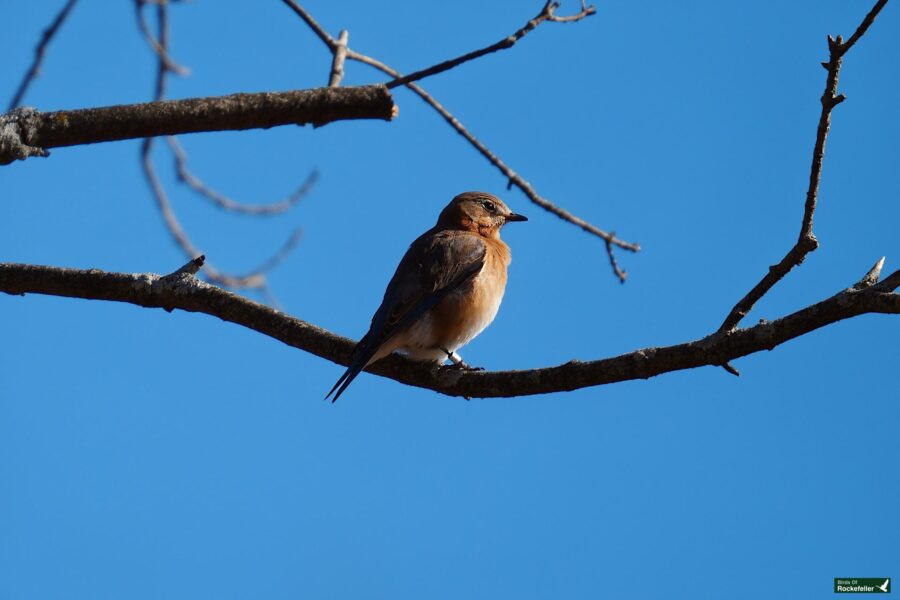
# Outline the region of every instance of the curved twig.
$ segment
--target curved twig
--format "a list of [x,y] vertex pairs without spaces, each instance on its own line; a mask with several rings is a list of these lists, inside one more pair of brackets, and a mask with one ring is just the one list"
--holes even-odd
[[[141,162],[142,168],[167,228],[177,244],[188,257],[202,254],[193,243],[175,215],[163,185],[156,172],[151,156],[154,138],[145,138],[141,146]],[[278,251],[258,267],[245,275],[234,275],[221,271],[208,262],[201,261],[204,274],[209,280],[231,288],[246,288],[259,290],[268,297],[272,297],[267,284],[266,273],[280,263],[296,245],[300,238],[300,231],[296,229]],[[163,1],[157,4],[159,31],[158,41],[162,49],[166,51],[168,44],[167,2]],[[160,53],[157,69],[154,97],[159,102],[165,94],[167,75],[170,71]]]
[[555,10],[561,5],[553,0],[548,0],[539,14],[527,22],[524,26],[505,38],[487,47],[473,51],[430,67],[395,79],[385,84],[388,89],[407,84],[448,70],[491,53],[510,48],[526,35],[545,21],[564,22],[575,22],[587,17],[596,13],[596,9],[592,6],[586,6],[582,1],[582,10],[577,14],[565,17],[555,16]]
[[[402,84],[416,94],[431,107],[503,175],[508,183],[508,187],[516,186],[535,204],[562,219],[603,240],[609,261],[615,276],[624,283],[627,273],[619,267],[614,255],[614,247],[637,253],[641,249],[638,244],[625,241],[595,226],[539,195],[529,183],[508,166],[484,144],[463,126],[461,122],[432,96],[411,80],[407,81],[401,73],[381,61],[348,48],[346,52],[346,58],[368,65],[393,78],[389,85],[398,86]],[[511,36],[493,45],[419,72],[421,77],[443,71],[488,53],[510,47],[519,39],[544,21],[566,22],[579,20],[594,13],[595,9],[582,3],[582,11],[570,17],[557,17],[553,11],[560,5],[556,2],[547,2],[539,15]],[[281,0],[306,23],[333,54],[337,52],[340,43],[329,35],[311,15],[294,0]],[[516,39],[511,44],[507,41],[512,38]]]
[[[601,229],[560,207],[538,194],[531,184],[514,171],[485,145],[463,126],[461,122],[432,96],[415,83],[408,83],[407,87],[415,93],[441,115],[449,125],[453,128],[464,138],[483,156],[502,173],[508,182],[507,188],[514,186],[518,188],[535,204],[558,217],[605,241],[607,254],[614,273],[622,283],[626,280],[627,273],[619,268],[613,252],[613,246],[633,252],[640,251],[640,245],[617,238],[614,234]],[[400,76],[396,70],[375,59],[348,49],[348,58],[364,63],[392,76]]]
[[146,40],[148,44],[157,56],[158,60],[163,64],[167,71],[180,76],[187,76],[191,71],[186,67],[181,65],[174,60],[169,53],[167,43],[164,43],[153,34],[147,21],[143,10],[146,5],[150,4],[154,4],[158,7],[164,7],[168,4],[167,0],[156,0],[152,3],[147,0],[135,0],[135,6],[136,16],[139,28]]
[[[142,168],[167,229],[176,243],[187,256],[196,256],[202,254],[201,250],[193,243],[174,212],[167,194],[155,169],[150,153],[154,140],[149,137],[143,141],[141,151],[141,162]],[[279,264],[296,245],[300,238],[300,230],[295,230],[275,253],[258,267],[243,275],[236,275],[224,272],[207,261],[203,266],[203,274],[211,281],[230,288],[264,289],[267,285],[266,273]]]
[[203,197],[211,201],[216,205],[226,211],[255,216],[280,214],[291,208],[308,195],[317,181],[319,176],[317,170],[312,170],[302,184],[287,197],[279,201],[261,204],[247,204],[232,199],[222,194],[210,187],[190,171],[187,165],[187,155],[175,136],[167,136],[167,141],[175,159],[175,166],[178,179],[187,185]]

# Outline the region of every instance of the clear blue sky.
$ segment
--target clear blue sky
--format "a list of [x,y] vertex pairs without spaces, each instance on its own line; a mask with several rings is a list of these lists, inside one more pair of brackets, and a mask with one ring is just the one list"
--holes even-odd
[[[883,315],[855,318],[738,362],[740,379],[712,367],[566,394],[466,402],[363,374],[336,405],[321,401],[342,368],[208,316],[73,299],[2,296],[0,311],[0,598],[829,598],[833,577],[900,576],[897,370],[900,320]],[[255,203],[280,198],[316,167],[321,182],[304,202],[284,217],[253,219],[221,213],[174,182],[169,156],[158,146],[156,157],[179,216],[199,247],[220,267],[243,272],[265,258],[297,226],[305,232],[300,246],[269,278],[286,312],[348,336],[362,335],[401,254],[455,193],[475,188],[496,193],[532,220],[504,232],[514,256],[506,298],[495,323],[462,353],[470,363],[494,369],[538,367],[696,339],[716,328],[728,310],[791,245],[798,231],[823,83],[826,33],[852,33],[871,1],[599,2],[597,15],[576,25],[545,24],[515,47],[423,83],[463,122],[548,198],[646,248],[639,255],[618,255],[631,276],[624,287],[611,277],[601,243],[534,207],[415,96],[397,91],[398,120],[183,137],[195,171],[227,194]],[[840,85],[848,100],[835,110],[815,228],[822,247],[765,298],[745,323],[778,317],[831,295],[856,281],[883,254],[888,272],[900,267],[898,183],[900,8],[892,2],[846,59]],[[187,260],[171,241],[139,172],[137,141],[67,149],[0,169],[0,260],[134,272],[170,272]],[[330,61],[319,41],[279,2],[185,2],[172,8],[173,55],[193,72],[171,83],[170,98],[323,85]],[[407,72],[495,41],[536,15],[542,2],[373,3],[316,1],[305,4],[330,32],[349,28],[351,46]],[[26,103],[47,110],[143,101],[151,96],[154,58],[137,32],[131,3],[81,2],[54,43]],[[32,56],[32,47],[62,1],[5,0],[0,97],[9,99]],[[363,65],[349,64],[348,85],[382,80]]]

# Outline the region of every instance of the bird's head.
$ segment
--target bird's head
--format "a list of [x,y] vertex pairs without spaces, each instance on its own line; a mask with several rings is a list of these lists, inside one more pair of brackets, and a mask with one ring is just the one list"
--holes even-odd
[[487,237],[498,237],[500,228],[507,222],[522,221],[527,221],[526,217],[512,212],[499,198],[484,192],[465,192],[455,197],[442,211],[438,220],[438,226],[447,229],[461,229],[475,232]]

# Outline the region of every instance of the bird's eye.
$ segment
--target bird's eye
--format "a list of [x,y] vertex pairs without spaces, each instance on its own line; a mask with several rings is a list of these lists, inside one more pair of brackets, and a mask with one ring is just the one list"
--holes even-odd
[[483,206],[487,211],[492,213],[496,211],[496,207],[494,203],[493,203],[489,201],[485,200],[481,202]]

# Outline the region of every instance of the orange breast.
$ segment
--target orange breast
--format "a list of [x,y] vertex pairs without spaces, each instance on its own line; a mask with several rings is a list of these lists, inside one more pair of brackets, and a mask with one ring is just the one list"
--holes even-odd
[[432,330],[435,343],[452,351],[458,349],[476,336],[492,322],[498,310],[504,294],[507,277],[507,267],[510,261],[510,252],[505,243],[498,239],[485,239],[487,250],[484,267],[470,282],[454,293],[450,294],[431,310]]

